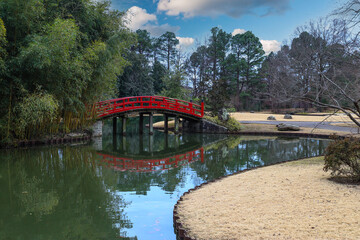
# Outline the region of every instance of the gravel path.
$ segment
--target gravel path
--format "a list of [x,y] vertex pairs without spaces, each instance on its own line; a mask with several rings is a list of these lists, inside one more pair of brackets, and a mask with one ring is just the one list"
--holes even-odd
[[336,122],[323,122],[319,124],[319,122],[308,122],[298,121],[300,122],[294,121],[290,122],[286,121],[240,121],[240,123],[257,124],[265,124],[276,125],[282,123],[286,123],[299,126],[299,127],[310,128],[326,129],[327,130],[340,131],[352,133],[358,133],[359,128],[345,127],[330,125],[332,123],[338,123]]

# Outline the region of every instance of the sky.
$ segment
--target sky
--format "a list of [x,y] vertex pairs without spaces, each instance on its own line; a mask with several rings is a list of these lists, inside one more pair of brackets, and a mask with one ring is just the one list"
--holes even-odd
[[344,4],[347,0],[112,0],[112,8],[126,12],[127,26],[134,31],[138,29],[145,29],[149,31],[152,36],[157,37],[168,31],[174,32],[179,40],[181,49],[188,51],[194,51],[199,44],[204,44],[205,40],[209,38],[211,28],[218,27],[229,33],[235,34],[247,31],[252,31],[260,40],[266,53],[279,51],[281,44],[285,41],[290,41],[297,27],[305,25],[311,20],[316,20],[321,17],[325,17],[332,13],[332,11]]

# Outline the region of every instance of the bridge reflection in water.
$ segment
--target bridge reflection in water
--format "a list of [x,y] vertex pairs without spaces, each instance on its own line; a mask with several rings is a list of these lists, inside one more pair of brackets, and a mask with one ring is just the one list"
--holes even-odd
[[102,141],[97,148],[97,153],[100,164],[118,171],[143,172],[149,172],[173,169],[182,166],[195,162],[199,162],[204,163],[204,153],[207,146],[219,141],[226,139],[226,135],[203,135],[199,134],[193,135],[187,134],[181,135],[167,134],[162,132],[156,131],[154,135],[140,135],[135,132],[130,132],[125,136],[119,134],[115,135],[111,134],[107,134],[102,137]]
[[181,154],[175,155],[170,157],[159,159],[144,159],[138,160],[124,157],[120,157],[101,153],[96,153],[102,157],[102,163],[105,163],[105,165],[117,171],[145,172],[157,171],[162,170],[166,170],[178,167],[192,162],[199,161],[204,162],[204,150],[202,146],[201,148]]

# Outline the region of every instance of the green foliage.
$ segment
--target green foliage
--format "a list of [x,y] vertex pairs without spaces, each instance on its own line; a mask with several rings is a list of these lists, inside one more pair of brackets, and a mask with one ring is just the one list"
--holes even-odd
[[261,42],[251,31],[247,31],[247,32],[233,36],[231,40],[231,47],[233,58],[229,58],[229,65],[231,65],[235,75],[232,80],[235,80],[235,106],[238,111],[240,110],[241,102],[240,103],[241,97],[244,101],[244,108],[248,108],[248,98],[254,98],[259,91],[261,90],[260,85],[258,69],[259,69],[264,59],[265,52],[263,51]]
[[[117,92],[116,84],[118,76],[122,74],[125,68],[129,63],[124,57],[132,43],[136,42],[134,36],[123,24],[123,13],[110,9],[111,1],[73,0],[1,0],[0,5],[0,29],[0,93],[2,101],[0,103],[0,139],[10,138],[8,129],[24,129],[17,119],[19,105],[27,97],[37,93],[38,86],[55,98],[58,105],[57,117],[64,121],[65,129],[71,130],[86,122],[84,116],[87,111],[86,107],[97,101],[114,97]],[[76,118],[81,120],[75,120],[79,123],[71,124]]]
[[153,95],[154,93],[153,83],[153,79],[150,74],[150,68],[145,57],[140,54],[136,54],[135,52],[131,52],[127,55],[127,59],[131,62],[131,65],[127,66],[124,72],[118,79],[119,97],[134,96],[144,96]]
[[165,88],[162,92],[161,95],[172,98],[175,98],[185,100],[189,100],[189,94],[188,90],[183,87],[184,82],[185,78],[184,77],[184,73],[178,70],[175,70],[175,72],[167,74],[164,78],[163,81],[164,82],[166,87]]
[[163,81],[167,72],[167,70],[165,66],[158,61],[155,61],[152,67],[152,69],[150,75],[152,77],[154,86],[154,90],[155,94],[160,94],[163,90],[165,88],[165,84]]
[[208,99],[207,101],[210,106],[212,114],[217,115],[220,110],[225,107],[226,103],[229,99],[229,95],[228,92],[229,88],[226,80],[225,79],[221,79],[215,82],[214,82],[212,87],[208,94]]
[[204,115],[204,118],[209,121],[213,122],[217,124],[225,127],[231,132],[239,132],[242,128],[241,124],[235,119],[233,117],[229,117],[228,121],[221,121],[218,117],[218,116],[213,117]]
[[16,124],[16,135],[21,138],[27,138],[36,137],[40,135],[44,132],[51,132],[52,125],[58,116],[58,112],[59,106],[54,96],[39,91],[26,97],[19,103],[15,109],[17,117]]
[[167,70],[170,71],[170,66],[171,62],[174,58],[177,52],[176,47],[179,43],[179,41],[176,37],[176,35],[172,32],[167,32],[165,33],[159,37],[158,41],[159,41],[160,54],[165,60],[166,58],[167,66]]
[[360,139],[354,138],[347,138],[343,139],[337,138],[332,142],[330,143],[327,149],[325,157],[325,162],[324,171],[331,171],[331,176],[342,177],[348,177],[356,181],[360,181]]

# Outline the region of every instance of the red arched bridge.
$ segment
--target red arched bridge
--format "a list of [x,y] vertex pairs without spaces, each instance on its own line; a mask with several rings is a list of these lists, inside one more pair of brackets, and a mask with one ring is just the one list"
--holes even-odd
[[133,112],[135,111],[140,112],[159,112],[179,115],[183,117],[186,117],[198,119],[202,118],[204,114],[204,104],[199,105],[194,103],[172,98],[165,97],[159,96],[137,96],[135,97],[129,97],[114,99],[103,101],[96,103],[96,113],[98,118],[104,118],[111,117],[115,115],[120,115]]
[[139,130],[141,134],[143,131],[143,114],[149,114],[149,126],[150,134],[153,134],[153,113],[160,113],[164,114],[164,128],[166,133],[168,130],[168,117],[174,117],[175,121],[174,132],[177,133],[179,128],[179,118],[182,118],[191,121],[199,122],[204,116],[204,102],[200,105],[177,99],[159,96],[136,96],[134,97],[128,97],[108,100],[99,102],[95,104],[95,114],[98,119],[113,118],[113,132],[116,133],[116,128],[117,124],[116,121],[117,117],[122,117],[122,133],[126,135],[126,117],[130,114],[136,112],[140,113]]

